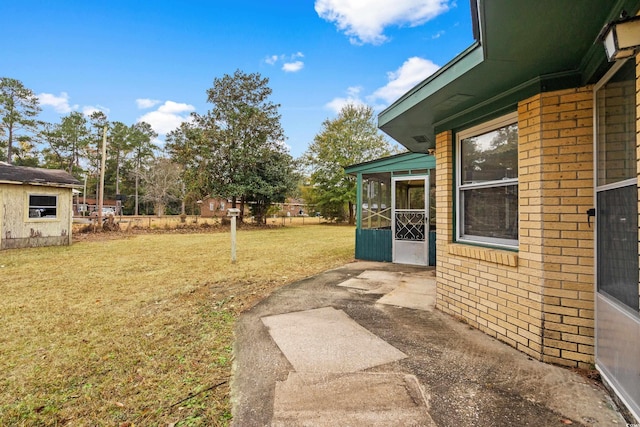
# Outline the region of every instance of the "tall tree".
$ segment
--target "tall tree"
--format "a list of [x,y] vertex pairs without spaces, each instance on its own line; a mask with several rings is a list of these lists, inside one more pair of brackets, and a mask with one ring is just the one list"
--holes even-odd
[[87,165],[88,173],[91,177],[88,186],[93,186],[95,189],[95,198],[98,199],[99,195],[99,178],[101,163],[101,150],[103,138],[104,127],[109,125],[108,119],[105,113],[101,111],[94,111],[89,117],[89,129],[90,127],[89,141],[85,148],[84,156],[87,161]]
[[62,118],[60,124],[46,125],[42,133],[42,137],[48,146],[43,149],[45,164],[48,166],[67,170],[70,174],[74,174],[78,175],[81,171],[80,161],[86,150],[89,143],[90,132],[87,119],[82,113],[76,112],[72,112]]
[[212,88],[207,90],[208,101],[213,107],[204,115],[192,114],[193,123],[184,125],[173,134],[167,147],[172,157],[185,166],[189,184],[192,188],[199,187],[203,194],[232,199],[232,206],[237,207],[237,198],[241,203],[253,196],[252,186],[255,182],[259,164],[269,157],[266,153],[280,153],[280,159],[286,159],[286,149],[283,143],[284,135],[280,122],[279,106],[270,101],[272,91],[268,84],[268,80],[255,73],[250,75],[238,70],[233,74],[214,79]]
[[115,122],[111,125],[109,151],[110,154],[109,163],[115,174],[114,180],[115,186],[114,190],[117,195],[121,193],[120,189],[121,173],[121,168],[132,148],[131,143],[130,136],[132,128],[121,122]]
[[344,206],[348,205],[348,217],[350,225],[355,223],[354,204],[356,197],[356,184],[355,179],[344,172],[346,166],[376,159],[390,154],[394,149],[376,127],[373,110],[370,106],[358,105],[345,105],[334,120],[327,119],[323,122],[321,131],[314,137],[314,141],[309,147],[303,156],[304,162],[311,172],[311,180],[315,195],[315,202],[323,214],[337,218]]
[[145,185],[145,193],[142,199],[153,203],[155,212],[157,216],[162,216],[168,203],[179,198],[179,196],[182,186],[180,180],[180,166],[174,163],[169,158],[157,158],[151,162],[150,166],[140,174]]
[[145,122],[138,122],[130,127],[129,140],[131,145],[133,168],[135,183],[134,215],[139,215],[139,203],[140,179],[141,175],[144,171],[144,166],[147,161],[154,158],[154,147],[152,140],[157,137],[157,133],[152,129],[150,124]]
[[6,149],[6,152],[0,155],[0,159],[5,158],[7,163],[11,164],[13,160],[14,143],[20,138],[21,142],[26,143],[37,131],[38,123],[36,119],[41,110],[38,99],[32,91],[24,86],[22,82],[13,78],[2,77],[0,80],[0,135],[0,148]]
[[200,199],[206,195],[206,184],[200,181],[205,178],[206,172],[204,169],[206,163],[202,161],[204,157],[199,153],[205,146],[202,139],[203,135],[202,129],[194,125],[190,122],[183,122],[178,128],[168,133],[165,139],[166,142],[165,147],[172,159],[172,161],[180,166],[183,187],[181,205],[181,214],[185,214],[186,202],[188,198],[195,201]]

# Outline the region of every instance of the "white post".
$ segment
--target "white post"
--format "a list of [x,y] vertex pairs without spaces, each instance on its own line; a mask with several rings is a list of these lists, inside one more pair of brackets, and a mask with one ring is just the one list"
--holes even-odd
[[228,211],[228,215],[231,219],[231,260],[232,264],[236,264],[236,218],[239,216],[240,210],[236,208],[229,208]]
[[236,262],[236,216],[232,216],[231,219],[231,262],[234,263]]

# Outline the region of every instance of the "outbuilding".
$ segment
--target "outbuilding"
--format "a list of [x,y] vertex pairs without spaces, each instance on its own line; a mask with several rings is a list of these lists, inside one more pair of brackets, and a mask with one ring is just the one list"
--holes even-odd
[[81,183],[66,171],[39,168],[15,166],[0,161],[0,250],[15,248],[62,245],[68,245],[72,244],[73,198],[73,189],[82,187]]
[[[414,153],[435,150],[437,307],[536,359],[565,366],[590,369],[594,366],[636,419],[640,420],[640,347],[638,211],[639,138],[637,120],[640,115],[640,66],[633,47],[609,62],[602,41],[607,30],[634,23],[640,4],[638,0],[585,0],[578,2],[550,0],[471,0],[475,43],[379,114],[379,127]],[[631,45],[640,45],[640,30],[635,30]],[[609,38],[608,48],[629,40]]]

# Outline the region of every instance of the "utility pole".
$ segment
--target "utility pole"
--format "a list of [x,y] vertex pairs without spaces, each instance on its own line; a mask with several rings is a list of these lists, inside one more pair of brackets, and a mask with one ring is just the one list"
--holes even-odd
[[98,223],[102,226],[102,211],[104,199],[104,180],[106,161],[106,151],[107,129],[107,125],[105,125],[103,129],[102,155],[101,157],[100,180],[100,186],[98,212]]

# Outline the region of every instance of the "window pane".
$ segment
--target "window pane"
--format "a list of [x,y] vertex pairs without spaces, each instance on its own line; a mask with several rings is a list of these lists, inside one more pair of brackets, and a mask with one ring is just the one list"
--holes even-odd
[[516,123],[484,134],[463,139],[460,144],[461,150],[462,185],[507,179],[517,178],[518,164],[517,146],[518,136],[518,128]]
[[390,187],[391,181],[391,176],[389,172],[388,174],[364,175],[362,183],[363,183],[361,228],[366,229],[381,229],[385,228],[390,229],[391,225],[391,191]]
[[608,83],[598,90],[596,100],[597,104],[598,162],[598,185],[604,185],[636,177],[636,128],[635,65],[635,61],[628,61],[615,75]]
[[395,209],[425,209],[425,180],[421,179],[415,179],[417,180],[396,181],[396,198]]
[[490,238],[516,240],[518,239],[518,189],[517,185],[465,190],[462,193],[463,203],[463,226],[462,234],[464,238],[474,236]]
[[45,207],[56,207],[57,201],[57,196],[35,195],[30,195],[30,206]]
[[639,309],[638,271],[639,262],[637,254],[638,244],[638,207],[637,203],[638,189],[635,185],[597,192],[598,213],[597,211],[598,231],[598,288],[600,292],[604,292],[636,311]]
[[57,214],[57,196],[37,195],[29,195],[29,218],[56,218]]

